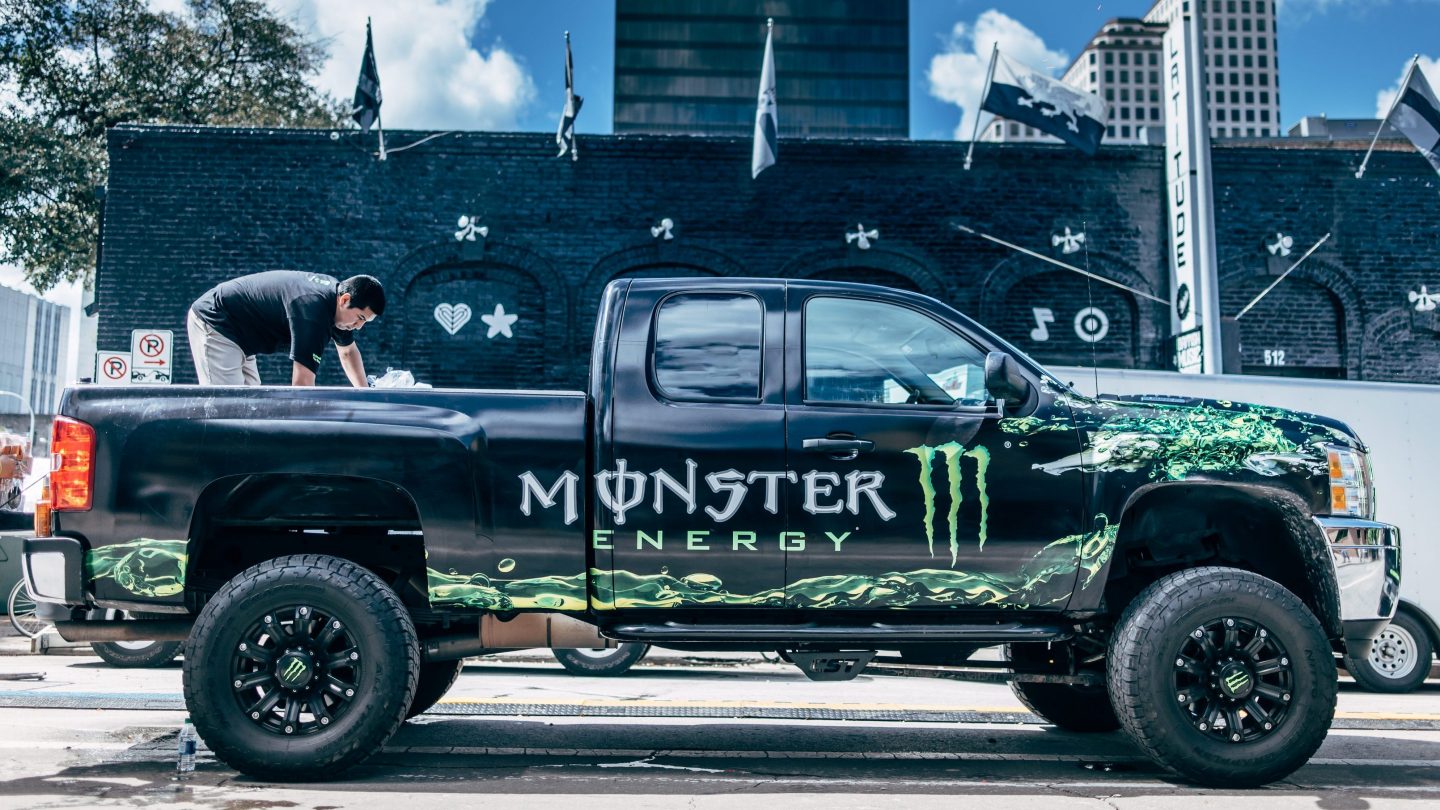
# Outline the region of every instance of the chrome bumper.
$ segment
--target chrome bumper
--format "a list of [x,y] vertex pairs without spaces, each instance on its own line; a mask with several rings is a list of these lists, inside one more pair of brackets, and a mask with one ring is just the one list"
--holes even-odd
[[84,553],[80,542],[69,538],[27,538],[24,543],[24,551],[22,557],[22,573],[32,598],[35,602],[65,605],[81,605],[85,602],[82,579]]
[[1400,581],[1400,535],[1398,527],[1370,520],[1334,517],[1314,517],[1315,522],[1327,540],[1339,590],[1340,614],[1347,645],[1360,645],[1351,653],[1364,654],[1368,652],[1369,644],[1392,618],[1398,605]]

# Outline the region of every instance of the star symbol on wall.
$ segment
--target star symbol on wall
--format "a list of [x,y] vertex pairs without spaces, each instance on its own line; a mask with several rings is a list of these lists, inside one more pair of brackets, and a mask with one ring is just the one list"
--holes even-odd
[[492,314],[481,315],[480,319],[489,327],[486,335],[487,339],[493,338],[500,334],[507,338],[514,338],[511,327],[518,319],[518,315],[506,314],[503,304],[497,304]]

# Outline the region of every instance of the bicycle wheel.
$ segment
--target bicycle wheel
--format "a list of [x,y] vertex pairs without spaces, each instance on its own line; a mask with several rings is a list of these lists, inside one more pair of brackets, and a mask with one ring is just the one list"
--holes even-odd
[[38,637],[47,627],[49,623],[36,616],[36,607],[22,579],[16,583],[9,596],[7,603],[10,623],[19,633],[30,638]]

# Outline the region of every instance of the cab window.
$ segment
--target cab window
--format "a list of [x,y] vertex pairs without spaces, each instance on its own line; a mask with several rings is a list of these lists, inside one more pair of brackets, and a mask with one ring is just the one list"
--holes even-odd
[[940,322],[917,311],[887,303],[852,298],[816,297],[806,302],[804,331],[805,397],[806,402],[859,403],[874,405],[948,405],[983,406],[990,399],[984,388],[984,352]]
[[762,324],[762,309],[760,301],[748,295],[696,293],[672,296],[663,302],[656,317],[655,344],[653,355],[654,380],[663,394],[672,399],[686,401],[758,401],[760,396]]

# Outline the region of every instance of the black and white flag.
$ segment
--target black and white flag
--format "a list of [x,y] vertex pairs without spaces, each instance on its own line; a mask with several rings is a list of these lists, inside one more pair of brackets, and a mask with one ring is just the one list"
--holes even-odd
[[382,102],[382,97],[377,66],[374,54],[370,23],[367,19],[367,36],[365,49],[353,99],[351,116],[359,125],[364,133],[368,132],[378,119]]
[[1440,172],[1440,104],[1417,64],[1411,71],[1409,80],[1401,90],[1389,122],[1404,133],[1433,167]]
[[773,20],[767,22],[767,36],[758,95],[752,159],[752,179],[758,176],[763,170],[776,162],[777,152],[777,113],[773,48]]
[[574,129],[575,121],[583,103],[583,98],[574,93],[573,70],[573,62],[571,52],[569,31],[565,35],[566,48],[565,61],[565,75],[566,99],[557,131],[556,140],[560,150],[557,157],[570,153],[573,160],[578,160]]
[[997,51],[989,89],[982,102],[981,109],[1011,120],[1026,124],[1058,138],[1092,156],[1096,152],[1104,135],[1108,110],[1107,105],[1097,96],[1051,78],[1022,64],[1012,62]]

